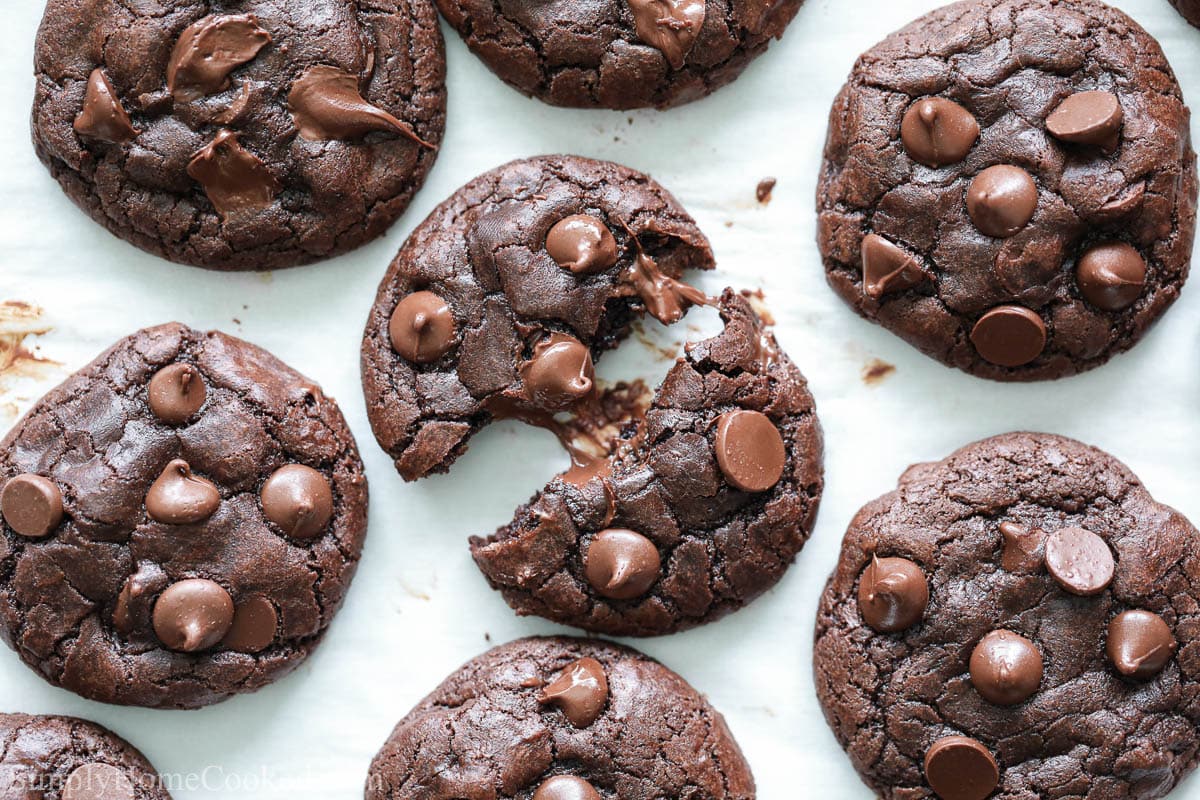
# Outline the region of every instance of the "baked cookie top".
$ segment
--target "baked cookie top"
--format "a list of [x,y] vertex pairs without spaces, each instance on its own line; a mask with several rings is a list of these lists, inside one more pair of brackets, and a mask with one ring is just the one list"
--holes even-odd
[[1089,800],[1162,797],[1195,766],[1200,741],[1200,662],[1197,621],[1200,593],[1200,537],[1194,527],[1176,511],[1156,502],[1129,469],[1108,454],[1064,437],[1016,432],[971,444],[940,462],[910,467],[894,491],[865,506],[852,521],[818,611],[814,660],[816,688],[828,722],[865,782],[884,798],[963,800],[1067,796]]
[[119,237],[167,259],[214,269],[276,269],[327,258],[352,249],[381,234],[407,205],[433,163],[445,122],[444,47],[434,8],[428,0],[290,0],[176,0],[142,5],[116,1],[49,0],[35,47],[36,90],[32,131],[37,152],[70,197],[85,211]]
[[1188,274],[1194,235],[1197,189],[1195,156],[1190,143],[1189,115],[1173,73],[1156,41],[1123,13],[1094,0],[972,0],[953,4],[922,17],[861,56],[833,106],[818,192],[818,240],[830,285],[860,314],[883,325],[935,359],[983,377],[1001,380],[1046,380],[1081,372],[1132,346],[1176,298]]
[[367,485],[354,441],[337,406],[317,386],[258,347],[229,336],[170,324],[139,331],[118,343],[42,398],[0,444],[0,564],[0,635],[42,678],[93,700],[150,707],[193,708],[262,687],[292,670],[315,648],[340,605],[358,561],[366,531]]
[[526,638],[493,649],[464,665],[400,721],[371,765],[366,790],[366,800],[526,800],[753,800],[756,791],[750,769],[720,714],[677,674],[637,651],[598,640],[559,638]]

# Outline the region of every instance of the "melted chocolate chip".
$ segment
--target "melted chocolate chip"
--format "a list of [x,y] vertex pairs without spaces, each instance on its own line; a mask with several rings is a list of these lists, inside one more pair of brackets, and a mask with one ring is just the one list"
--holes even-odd
[[594,386],[594,366],[590,351],[577,338],[556,332],[537,344],[531,358],[521,366],[520,370],[527,398],[539,409],[547,411],[558,411],[566,409],[592,394]]
[[1115,570],[1115,560],[1107,543],[1099,536],[1083,528],[1067,527],[1049,534],[1045,546],[1045,564],[1052,577],[1068,592],[1082,596],[1091,596],[1104,591],[1112,581]]
[[393,349],[407,360],[421,364],[434,362],[449,351],[454,344],[456,333],[456,325],[453,313],[448,304],[443,298],[429,291],[419,291],[408,295],[398,304],[390,319],[389,334]]
[[311,539],[321,534],[327,526],[333,514],[333,496],[329,481],[321,472],[302,464],[289,464],[275,471],[263,485],[260,495],[265,516],[289,536],[299,539]]
[[642,41],[660,50],[672,68],[677,70],[683,67],[687,55],[693,47],[703,25],[706,14],[706,0],[628,0],[634,19],[636,32]]
[[177,101],[190,101],[223,90],[230,85],[229,74],[237,67],[254,59],[260,50],[272,41],[270,34],[258,25],[257,19],[252,15],[215,15],[202,18],[184,30],[171,53],[167,68],[168,88]]
[[234,617],[234,605],[229,593],[220,585],[208,579],[186,579],[173,584],[164,591],[155,604],[153,612],[153,627],[160,641],[169,649],[181,652],[197,652],[217,646],[229,631]]
[[553,682],[544,687],[538,698],[539,703],[556,705],[575,728],[588,728],[601,715],[608,701],[609,687],[603,666],[593,658],[583,658],[568,665]]
[[186,422],[201,409],[206,399],[207,393],[205,382],[199,372],[192,364],[176,363],[159,370],[151,379],[148,386],[147,400],[150,408],[156,417],[169,424],[178,425]]
[[42,476],[26,473],[14,477],[6,483],[0,497],[0,513],[10,528],[20,535],[31,538],[41,538],[47,536],[57,528],[63,518],[64,510],[62,493],[56,484]]
[[1120,311],[1132,305],[1141,295],[1145,286],[1147,267],[1145,260],[1135,248],[1125,242],[1110,242],[1090,247],[1080,258],[1076,268],[1076,278],[1081,294],[1092,305],[1107,311]]
[[1123,111],[1116,95],[1106,91],[1087,91],[1074,94],[1065,99],[1046,119],[1047,130],[1058,139],[1069,142],[1099,146],[1106,151],[1116,150],[1123,121]]
[[927,751],[924,762],[926,781],[942,800],[983,800],[994,791],[999,782],[999,768],[995,759],[985,746],[977,740],[961,736],[949,736],[938,740]]
[[995,630],[983,637],[973,650],[969,664],[971,680],[974,687],[989,702],[999,705],[1014,705],[1025,701],[1037,691],[1043,677],[1043,662],[1041,654],[1033,643],[1024,637],[1006,630]]
[[979,355],[991,363],[1006,367],[1019,367],[1034,361],[1044,350],[1047,338],[1046,326],[1037,313],[1023,306],[1008,305],[997,307],[989,311],[974,325],[970,337]]
[[1013,236],[1026,226],[1033,217],[1038,204],[1038,189],[1031,175],[1020,167],[1009,165],[997,165],[985,169],[974,178],[967,192],[966,203],[969,215],[979,230],[987,236],[1001,238]]
[[1004,522],[998,526],[1003,537],[1003,550],[1001,556],[1001,565],[1003,569],[1016,573],[1027,573],[1036,571],[1041,568],[1044,555],[1043,550],[1045,538],[1045,531],[1011,522]]
[[161,523],[181,525],[201,522],[212,516],[220,505],[221,499],[217,488],[210,481],[194,475],[186,461],[178,459],[171,461],[151,486],[146,496],[145,503],[147,512],[151,518]]
[[62,800],[133,800],[137,797],[134,786],[124,770],[112,765],[100,762],[90,762],[75,768],[68,776],[61,793]]
[[588,548],[585,560],[585,573],[588,581],[598,593],[607,598],[618,600],[630,600],[644,595],[660,577],[661,557],[655,545],[646,537],[634,531],[625,529],[606,529],[596,534]]
[[618,247],[611,231],[601,220],[587,214],[578,214],[564,218],[551,227],[547,235],[545,246],[548,253],[560,266],[576,274],[591,274],[611,268],[618,261]]
[[1158,674],[1174,655],[1177,649],[1177,642],[1166,622],[1158,614],[1143,610],[1129,610],[1118,615],[1109,623],[1106,650],[1109,658],[1118,672],[1127,677],[1144,680]]
[[139,133],[134,127],[127,113],[121,105],[114,88],[101,68],[96,68],[90,74],[82,109],[75,119],[73,125],[74,130],[82,136],[118,144],[127,142],[135,138]]
[[980,127],[970,112],[956,103],[941,97],[929,97],[917,101],[908,109],[903,118],[901,128],[901,139],[906,151],[914,160],[931,167],[945,166],[962,160],[970,151],[980,134]]
[[709,302],[708,297],[698,289],[673,278],[663,273],[654,260],[640,250],[634,263],[621,278],[643,301],[648,312],[662,323],[669,325],[678,322],[682,317],[685,309],[689,304],[703,305]]
[[227,649],[243,653],[258,653],[265,649],[274,641],[278,623],[278,614],[270,599],[261,595],[253,595],[237,605],[231,626],[221,643]]
[[409,124],[367,101],[360,92],[357,76],[335,67],[323,65],[309,67],[293,84],[288,97],[288,106],[300,135],[307,140],[346,140],[359,138],[371,132],[379,131],[395,133],[432,150],[437,148],[420,138]]
[[209,144],[196,153],[187,168],[188,174],[201,185],[217,212],[223,219],[238,212],[261,210],[272,204],[281,187],[274,175],[259,158],[242,147],[236,133],[223,128]]
[[928,581],[922,569],[913,561],[899,557],[873,557],[860,576],[858,595],[859,609],[865,622],[873,629],[887,633],[902,631],[918,623],[924,615],[929,599]]
[[888,293],[897,292],[912,288],[923,282],[926,278],[920,259],[889,240],[875,234],[867,234],[863,239],[861,250],[863,269],[863,290],[870,297],[877,299]]
[[551,778],[543,782],[534,793],[532,800],[601,800],[600,795],[592,785],[586,781],[574,776],[560,775]]
[[778,429],[769,417],[759,412],[741,409],[723,413],[718,419],[714,447],[718,464],[727,481],[736,488],[748,492],[763,492],[773,487],[782,477],[786,464],[786,453],[783,440]]

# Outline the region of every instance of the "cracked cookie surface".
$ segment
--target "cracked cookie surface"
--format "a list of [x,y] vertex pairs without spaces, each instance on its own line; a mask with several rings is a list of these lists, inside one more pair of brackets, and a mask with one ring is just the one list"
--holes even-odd
[[437,0],[441,12],[474,52],[496,75],[520,92],[558,106],[621,109],[676,106],[707,95],[735,79],[751,61],[766,50],[772,38],[780,38],[804,0],[753,0],[744,3],[727,0],[596,0],[592,2],[512,0]]
[[144,4],[50,0],[36,42],[33,138],[39,156],[75,203],[111,232],[141,248],[174,261],[225,271],[277,269],[332,257],[378,237],[403,212],[434,162],[445,121],[444,48],[435,10],[429,0],[299,0],[189,0]]
[[462,666],[399,723],[371,765],[365,796],[369,800],[530,800],[534,798],[591,798],[595,800],[752,800],[756,793],[750,769],[720,714],[680,676],[639,652],[603,641],[562,638],[527,638],[497,647]]
[[168,323],[125,338],[42,398],[0,444],[0,509],[4,522],[0,543],[2,636],[29,666],[50,682],[97,701],[154,707],[194,708],[257,689],[292,671],[316,647],[342,601],[358,562],[366,530],[367,486],[354,440],[338,408],[317,386],[258,347],[229,336]]
[[[1175,510],[1155,502],[1136,476],[1110,455],[1072,440],[1048,434],[1013,433],[971,444],[938,463],[914,465],[903,474],[896,490],[866,505],[852,521],[818,610],[814,658],[816,690],[828,722],[865,782],[883,798],[986,797],[1026,800],[1043,796],[1092,800],[1148,800],[1165,796],[1195,765],[1200,745],[1200,659],[1197,649],[1200,572],[1197,530]],[[975,763],[976,786],[955,784],[952,766]]]
[[931,357],[976,375],[999,380],[1051,379],[1081,372],[1132,346],[1176,298],[1188,274],[1194,234],[1197,187],[1188,113],[1173,73],[1156,41],[1125,14],[1095,0],[971,0],[944,7],[912,23],[860,57],[833,106],[818,192],[818,240],[830,286],[861,315],[889,329]]

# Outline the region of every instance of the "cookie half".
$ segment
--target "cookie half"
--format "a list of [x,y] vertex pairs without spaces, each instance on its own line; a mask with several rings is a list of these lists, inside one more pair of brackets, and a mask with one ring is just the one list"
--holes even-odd
[[170,800],[170,796],[157,772],[139,751],[120,737],[100,725],[74,717],[15,714],[0,714],[0,738],[4,743],[3,754],[0,758],[0,796],[7,798],[55,797],[64,800]]
[[756,791],[750,769],[720,714],[677,674],[637,651],[601,641],[563,638],[526,638],[495,648],[466,664],[401,720],[371,765],[365,793],[367,800],[450,800],[455,797],[500,800],[663,800],[686,797],[690,800],[753,800]]
[[848,526],[838,565],[825,590],[817,616],[814,667],[817,692],[828,722],[864,781],[882,798],[1018,798],[1066,796],[1088,800],[1164,797],[1195,766],[1200,748],[1200,661],[1196,612],[1200,595],[1200,534],[1184,517],[1154,500],[1128,468],[1101,450],[1050,434],[1012,433],[973,443],[940,462],[913,466],[901,477],[897,490],[865,506]]
[[1170,0],[1176,8],[1189,22],[1195,26],[1200,27],[1200,0]]
[[558,106],[621,109],[675,106],[704,97],[738,77],[751,61],[766,50],[772,38],[780,38],[804,0],[752,0],[743,3],[726,0],[601,0],[590,2],[516,0],[495,4],[478,0],[437,0],[440,11],[473,51],[501,79],[524,94]]
[[49,0],[35,46],[36,92],[33,111],[33,138],[39,156],[73,201],[112,233],[152,253],[180,262],[220,270],[261,270],[288,267],[342,254],[380,235],[403,212],[434,162],[445,122],[444,44],[430,0],[295,0],[286,3],[252,0],[235,4],[173,0],[146,5]]
[[3,518],[0,635],[42,678],[93,700],[150,707],[194,708],[257,689],[293,670],[315,648],[340,605],[357,565],[366,531],[367,486],[353,437],[336,405],[317,386],[260,348],[218,332],[203,333],[170,323],[128,336],[45,396],[0,443],[0,514]]
[[1048,380],[1088,370],[1135,344],[1177,297],[1190,269],[1197,199],[1196,158],[1190,142],[1189,114],[1172,71],[1157,42],[1125,14],[1096,0],[966,0],[927,14],[861,56],[833,106],[818,191],[818,240],[830,286],[863,317],[878,322],[933,358],[978,376],[1000,380]]

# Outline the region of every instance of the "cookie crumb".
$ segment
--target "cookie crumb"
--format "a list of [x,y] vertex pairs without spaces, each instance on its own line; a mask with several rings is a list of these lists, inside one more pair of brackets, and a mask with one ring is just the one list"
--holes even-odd
[[768,205],[772,198],[772,193],[777,183],[776,177],[764,177],[758,184],[756,188],[756,197],[758,202],[763,205]]
[[873,386],[879,384],[896,371],[896,366],[878,359],[872,359],[863,367],[862,374],[862,380],[866,385]]

